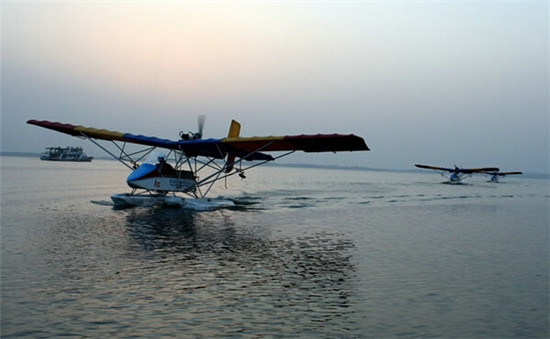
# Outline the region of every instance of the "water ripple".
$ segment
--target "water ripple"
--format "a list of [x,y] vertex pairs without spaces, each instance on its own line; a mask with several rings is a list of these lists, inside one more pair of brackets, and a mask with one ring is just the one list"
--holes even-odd
[[[177,336],[183,332],[192,337],[207,337],[222,333],[233,335],[243,334],[257,336],[277,333],[291,338],[298,331],[316,336],[356,331],[358,326],[354,317],[353,289],[351,283],[356,270],[350,259],[354,248],[353,243],[333,233],[319,232],[295,238],[272,237],[268,225],[234,224],[231,211],[192,213],[179,210],[156,208],[142,208],[117,211],[112,215],[93,220],[88,216],[70,214],[58,220],[42,248],[47,254],[45,279],[51,284],[42,284],[25,298],[23,305],[33,305],[35,319],[43,319],[44,327],[34,323],[35,332],[18,332],[13,322],[5,337],[21,335],[37,336],[70,335],[77,333],[95,333],[99,336],[147,336],[153,333],[162,336]],[[332,324],[338,331],[327,329],[327,324]],[[65,319],[57,323],[52,319]]]

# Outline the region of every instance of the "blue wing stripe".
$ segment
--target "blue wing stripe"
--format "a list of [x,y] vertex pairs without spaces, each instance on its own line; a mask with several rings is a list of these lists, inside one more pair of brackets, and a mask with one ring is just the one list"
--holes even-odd
[[176,142],[176,149],[179,149],[183,151],[189,156],[204,156],[216,158],[220,159],[225,157],[226,151],[224,147],[222,147],[221,140],[223,139],[219,139],[209,138],[211,139],[187,140],[181,140]]
[[177,142],[171,140],[158,138],[156,137],[152,137],[141,135],[136,135],[129,133],[123,134],[123,139],[130,142],[160,147],[171,149],[177,148]]

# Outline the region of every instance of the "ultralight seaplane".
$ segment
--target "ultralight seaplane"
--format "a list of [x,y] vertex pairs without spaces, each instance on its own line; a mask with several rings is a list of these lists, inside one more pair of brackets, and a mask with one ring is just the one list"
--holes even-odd
[[436,171],[443,176],[447,176],[450,172],[449,182],[453,184],[460,184],[465,177],[469,177],[473,174],[478,173],[485,174],[495,172],[499,173],[499,168],[494,167],[476,168],[460,168],[455,165],[454,168],[447,168],[432,166],[427,165],[415,164],[416,167],[423,169],[428,169]]
[[[89,140],[132,171],[127,178],[127,184],[132,188],[131,192],[111,195],[115,207],[140,206],[151,206],[160,204],[197,210],[208,210],[233,206],[233,200],[221,198],[208,198],[207,195],[214,184],[236,174],[244,178],[244,171],[291,154],[297,151],[318,152],[370,151],[363,138],[352,134],[329,134],[253,137],[240,137],[241,124],[232,120],[227,137],[203,139],[204,116],[199,116],[199,132],[180,133],[178,140],[171,140],[154,137],[87,127],[57,122],[30,120],[26,123]],[[168,154],[162,154],[153,161],[146,161],[158,149],[168,150]],[[127,144],[138,145],[139,150],[131,151]],[[108,149],[105,144],[110,142],[116,147]],[[266,152],[277,152],[274,157]]]
[[490,181],[491,182],[498,183],[500,179],[500,178],[504,177],[508,175],[520,175],[524,173],[520,171],[508,172],[501,172],[495,171],[497,172],[487,172],[486,174],[491,176]]

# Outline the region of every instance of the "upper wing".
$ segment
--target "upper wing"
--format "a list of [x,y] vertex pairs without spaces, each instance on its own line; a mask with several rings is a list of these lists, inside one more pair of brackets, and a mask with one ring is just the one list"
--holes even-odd
[[306,152],[329,152],[370,150],[362,138],[352,134],[348,135],[334,134],[318,134],[316,135],[277,136],[261,137],[248,137],[228,138],[222,139],[222,143],[232,148],[247,152],[260,151],[264,152],[275,151],[285,151],[300,150]]
[[189,156],[206,156],[222,159],[229,152],[247,160],[274,160],[271,156],[260,152],[301,150],[305,152],[331,152],[346,151],[369,150],[363,139],[354,135],[326,134],[287,136],[252,137],[242,137],[215,139],[183,140],[174,141],[160,138],[86,127],[77,125],[46,121],[30,120],[26,123],[54,130],[66,134],[104,140],[112,140],[184,151]]
[[508,175],[512,175],[523,174],[523,172],[517,171],[513,172],[489,172],[488,174],[492,175],[503,176]]
[[499,168],[493,167],[486,167],[484,168],[479,168],[465,169],[461,169],[459,170],[460,172],[468,174],[473,173],[495,172],[499,172]]
[[102,129],[89,128],[79,125],[75,125],[57,122],[44,121],[34,120],[28,120],[27,123],[54,130],[56,131],[74,136],[83,136],[85,135],[93,138],[106,140],[110,140],[125,141],[123,137],[124,133]]
[[424,169],[429,169],[439,171],[446,171],[453,172],[454,170],[454,169],[439,167],[424,165],[419,164],[415,164],[416,167]]
[[208,156],[216,158],[222,158],[226,155],[220,148],[215,146],[220,145],[221,139],[191,140],[182,140],[176,141],[154,137],[114,131],[86,127],[79,125],[75,125],[63,123],[46,121],[30,120],[27,123],[54,130],[63,133],[75,136],[91,138],[103,140],[115,141],[119,141],[142,145],[159,147],[169,149],[181,150],[193,156]]
[[450,168],[437,167],[425,165],[415,164],[416,167],[426,169],[430,169],[438,171],[458,172],[461,173],[470,174],[475,173],[494,172],[498,172],[499,168],[494,167],[476,168],[467,169],[457,168],[454,169]]

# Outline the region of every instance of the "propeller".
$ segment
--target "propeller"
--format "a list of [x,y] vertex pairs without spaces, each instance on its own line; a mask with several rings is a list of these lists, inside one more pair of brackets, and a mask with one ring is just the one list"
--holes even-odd
[[201,139],[203,134],[203,130],[206,117],[205,115],[199,115],[198,118],[198,132],[194,134],[194,139]]
[[182,140],[191,140],[189,139],[197,140],[202,138],[205,120],[206,116],[204,115],[199,115],[198,118],[198,132],[194,133],[191,132],[185,133],[181,130],[179,134]]

